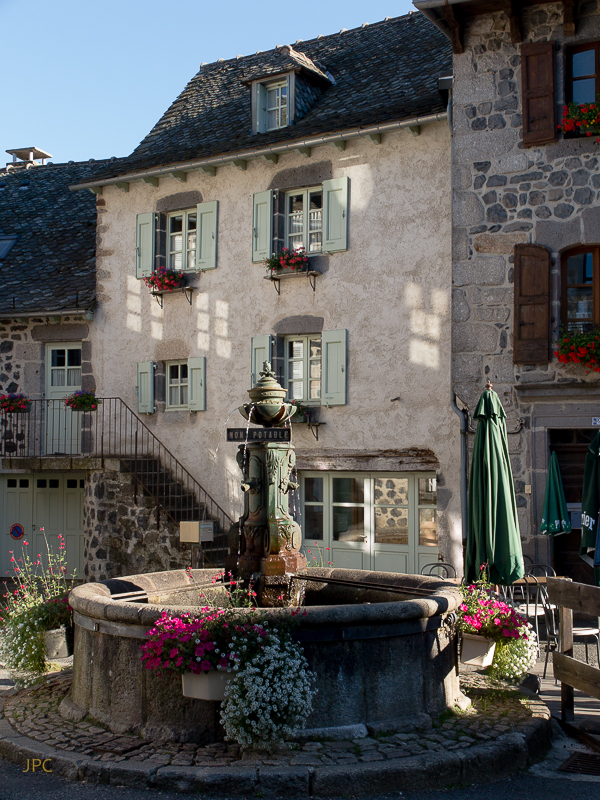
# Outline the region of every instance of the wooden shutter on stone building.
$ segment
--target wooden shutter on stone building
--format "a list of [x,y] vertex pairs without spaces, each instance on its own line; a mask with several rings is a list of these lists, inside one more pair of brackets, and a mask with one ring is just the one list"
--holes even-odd
[[551,333],[550,292],[551,255],[548,249],[540,245],[516,244],[514,252],[514,315],[513,362],[520,364],[548,364]]
[[521,48],[521,74],[523,117],[523,142],[526,147],[557,141],[555,81],[555,42],[524,43]]

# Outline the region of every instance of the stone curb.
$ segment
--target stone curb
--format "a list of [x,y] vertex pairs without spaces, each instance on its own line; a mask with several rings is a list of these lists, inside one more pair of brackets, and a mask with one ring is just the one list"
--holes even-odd
[[53,773],[72,781],[84,780],[102,784],[163,789],[183,793],[201,792],[207,795],[247,796],[259,792],[268,797],[287,796],[335,797],[409,790],[440,789],[450,785],[481,783],[515,774],[544,757],[552,740],[551,714],[545,704],[539,701],[532,710],[535,715],[528,723],[526,733],[505,733],[492,742],[474,746],[458,752],[431,752],[421,755],[362,764],[307,767],[232,766],[227,768],[162,766],[157,763],[131,764],[93,761],[80,754],[67,752],[43,745],[16,732],[6,719],[0,719],[0,757],[25,767],[28,759],[51,759]]

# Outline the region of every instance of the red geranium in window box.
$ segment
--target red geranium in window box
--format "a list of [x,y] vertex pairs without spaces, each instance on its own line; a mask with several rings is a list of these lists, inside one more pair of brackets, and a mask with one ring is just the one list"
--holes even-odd
[[585,365],[588,373],[591,371],[600,372],[600,329],[586,332],[574,331],[567,331],[562,334],[559,340],[558,349],[553,352],[560,363],[573,363]]

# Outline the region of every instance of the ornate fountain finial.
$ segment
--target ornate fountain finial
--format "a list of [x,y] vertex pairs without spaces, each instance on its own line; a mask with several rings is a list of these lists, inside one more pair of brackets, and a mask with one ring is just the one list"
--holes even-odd
[[493,385],[489,379],[489,377],[486,382],[485,389],[487,390],[491,390],[493,387]]
[[263,361],[263,370],[259,374],[264,378],[276,378],[276,374],[272,369],[271,362],[267,361]]

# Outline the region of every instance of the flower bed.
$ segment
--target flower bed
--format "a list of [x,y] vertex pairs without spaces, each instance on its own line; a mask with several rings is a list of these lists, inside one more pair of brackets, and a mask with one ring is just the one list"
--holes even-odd
[[283,246],[281,253],[266,259],[265,265],[271,273],[294,272],[300,273],[308,271],[309,260],[303,247],[295,250],[291,250]]
[[562,334],[559,340],[558,347],[553,353],[560,363],[572,363],[581,364],[586,367],[588,373],[591,371],[600,372],[600,330],[588,331],[590,332],[569,331]]
[[31,402],[25,394],[19,393],[8,393],[0,396],[0,409],[6,413],[29,413],[31,409]]
[[235,611],[205,607],[197,618],[185,613],[178,617],[169,616],[165,611],[148,635],[148,640],[142,647],[142,659],[147,669],[155,669],[161,674],[207,673],[213,669],[232,674],[226,688],[220,716],[228,739],[246,745],[266,747],[289,736],[303,724],[311,710],[314,677],[310,672],[301,646],[292,640],[288,627],[271,629],[265,620],[236,617]]
[[75,392],[66,398],[65,397],[64,403],[66,407],[74,411],[87,411],[94,410],[103,402],[95,394],[93,390],[87,391],[81,390]]
[[159,267],[149,276],[144,278],[145,285],[154,291],[167,291],[171,292],[186,285],[186,278],[185,274],[179,271],[165,267]]

